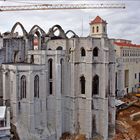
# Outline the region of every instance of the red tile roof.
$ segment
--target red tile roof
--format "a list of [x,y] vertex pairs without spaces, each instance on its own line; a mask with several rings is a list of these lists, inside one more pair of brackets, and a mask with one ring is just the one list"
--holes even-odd
[[98,16],[88,24],[91,24],[89,25],[94,24],[103,23],[107,24],[108,23],[99,16]]
[[135,47],[140,48],[140,45],[132,44],[133,43],[120,42],[114,42],[115,45],[122,47]]

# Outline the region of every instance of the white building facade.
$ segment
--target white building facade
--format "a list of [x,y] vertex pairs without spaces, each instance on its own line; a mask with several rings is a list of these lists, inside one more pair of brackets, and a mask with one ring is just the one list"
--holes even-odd
[[116,55],[116,93],[118,97],[122,97],[126,94],[129,93],[133,93],[137,92],[137,88],[139,87],[140,83],[140,45],[133,44],[131,41],[122,39],[116,39],[114,45],[115,45]]
[[[2,37],[3,46],[0,51],[1,72],[0,75],[2,88],[0,90],[1,96],[5,102],[6,105],[11,107],[11,123],[15,125],[17,129],[17,132],[21,140],[33,139],[40,140],[59,140],[63,133],[68,132],[72,134],[85,134],[87,139],[93,138],[98,135],[102,137],[103,140],[106,140],[114,134],[115,130],[115,56],[114,41],[107,37],[107,29],[106,22],[98,16],[90,23],[90,36],[86,37],[78,37],[74,32],[70,30],[65,33],[61,26],[57,25],[53,26],[47,33],[37,25],[34,26],[28,34],[20,23],[16,23],[13,27],[10,33],[5,33]],[[15,32],[17,26],[20,26],[23,31],[23,35],[19,36]],[[59,35],[55,35],[55,30],[59,30]],[[69,38],[66,36],[70,33],[74,34]]]

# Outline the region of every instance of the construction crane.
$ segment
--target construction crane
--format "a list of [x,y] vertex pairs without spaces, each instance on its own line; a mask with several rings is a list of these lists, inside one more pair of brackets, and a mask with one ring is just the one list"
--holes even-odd
[[122,4],[117,4],[113,3],[111,4],[36,4],[26,5],[10,6],[0,6],[0,12],[9,11],[18,11],[33,10],[56,10],[71,9],[113,9],[111,8],[119,9],[117,8],[123,9],[125,8],[125,4],[121,3]]

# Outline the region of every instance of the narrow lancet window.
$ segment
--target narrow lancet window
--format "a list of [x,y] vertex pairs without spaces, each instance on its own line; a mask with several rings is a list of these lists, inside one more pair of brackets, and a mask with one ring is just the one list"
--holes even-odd
[[39,98],[39,76],[37,74],[34,79],[34,97]]
[[86,56],[86,52],[84,48],[81,48],[81,56]]
[[99,77],[100,76],[96,75],[93,77],[92,84],[92,95],[98,95],[99,93]]
[[83,76],[80,77],[81,89],[81,94],[85,94],[85,77]]
[[24,74],[21,78],[21,90],[20,99],[26,98],[26,76]]

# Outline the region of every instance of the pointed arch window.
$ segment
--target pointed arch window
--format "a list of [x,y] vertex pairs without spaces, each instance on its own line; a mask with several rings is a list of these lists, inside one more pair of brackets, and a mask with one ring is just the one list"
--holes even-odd
[[63,85],[64,75],[63,77],[64,71],[64,60],[62,59],[60,60],[61,68],[61,94],[63,94]]
[[48,63],[49,77],[49,94],[52,95],[53,93],[53,79],[52,81],[53,75],[53,59],[49,59]]
[[98,56],[98,48],[96,46],[93,50],[93,56],[96,57]]
[[86,52],[84,48],[81,48],[81,56],[86,56]]
[[92,97],[94,95],[98,95],[99,93],[99,77],[100,76],[96,75],[93,77],[92,84]]
[[34,97],[39,98],[39,76],[37,74],[34,78]]
[[26,76],[24,74],[21,78],[20,83],[21,81],[21,88],[20,99],[26,98]]
[[49,64],[49,79],[52,79],[53,75],[53,60],[51,59],[50,58],[48,62]]
[[85,94],[85,77],[83,76],[80,77],[81,90],[81,94]]

